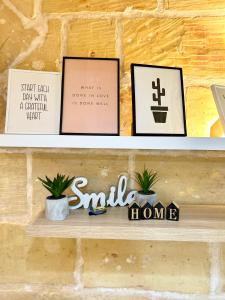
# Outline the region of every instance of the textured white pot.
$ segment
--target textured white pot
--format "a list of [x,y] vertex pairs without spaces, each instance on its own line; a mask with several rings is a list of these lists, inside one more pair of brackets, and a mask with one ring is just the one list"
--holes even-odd
[[154,192],[150,194],[142,194],[141,192],[137,192],[135,195],[135,199],[139,204],[140,206],[143,202],[147,201],[149,204],[154,205],[156,202],[157,198],[157,194]]
[[62,197],[64,198],[58,199],[48,199],[51,197],[47,197],[46,199],[45,214],[47,219],[54,221],[60,221],[65,219],[69,214],[69,209],[68,200],[66,196]]

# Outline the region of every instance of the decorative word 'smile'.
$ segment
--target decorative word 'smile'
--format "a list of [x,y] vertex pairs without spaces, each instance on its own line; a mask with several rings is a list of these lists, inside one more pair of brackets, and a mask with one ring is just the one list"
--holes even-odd
[[94,193],[88,194],[90,193],[84,193],[79,189],[84,187],[88,185],[88,180],[84,177],[79,177],[75,178],[71,186],[72,190],[76,196],[70,198],[70,200],[81,200],[78,204],[74,206],[70,206],[71,209],[77,209],[82,207],[87,208],[91,205],[94,209],[98,206],[103,206],[101,207],[109,206],[113,207],[118,206],[124,206],[134,201],[135,195],[137,191],[130,191],[127,195],[126,191],[127,187],[127,177],[123,175],[119,179],[117,188],[111,185],[110,190],[108,198],[104,192]]

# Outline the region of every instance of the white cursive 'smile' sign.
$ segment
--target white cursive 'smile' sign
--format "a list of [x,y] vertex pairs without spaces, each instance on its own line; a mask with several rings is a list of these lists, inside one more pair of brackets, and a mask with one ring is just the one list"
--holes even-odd
[[93,193],[90,194],[81,192],[80,189],[88,185],[88,180],[84,177],[79,177],[75,178],[71,186],[72,190],[76,196],[72,197],[69,197],[69,200],[75,200],[80,199],[80,202],[74,206],[70,206],[70,209],[77,209],[82,207],[87,208],[91,205],[94,209],[98,206],[110,206],[114,207],[118,205],[119,206],[124,206],[133,202],[135,197],[136,191],[130,191],[126,196],[127,182],[127,177],[123,175],[124,176],[120,176],[118,183],[118,187],[112,186],[110,188],[108,199],[106,199],[106,194],[102,192],[97,193],[99,194]]

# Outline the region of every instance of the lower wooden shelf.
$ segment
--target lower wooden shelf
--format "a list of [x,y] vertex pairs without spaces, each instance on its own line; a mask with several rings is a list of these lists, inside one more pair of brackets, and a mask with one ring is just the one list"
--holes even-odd
[[225,242],[225,206],[203,205],[186,205],[180,207],[180,221],[176,222],[163,220],[163,221],[150,220],[138,221],[129,221],[127,216],[128,212],[126,207],[109,208],[106,214],[98,216],[89,216],[86,210],[82,209],[72,211],[69,217],[63,221],[49,221],[45,218],[44,214],[40,215],[34,223],[28,225],[27,230],[28,235],[38,237],[80,238],[97,239],[112,239],[135,240],[181,241],[210,242]]

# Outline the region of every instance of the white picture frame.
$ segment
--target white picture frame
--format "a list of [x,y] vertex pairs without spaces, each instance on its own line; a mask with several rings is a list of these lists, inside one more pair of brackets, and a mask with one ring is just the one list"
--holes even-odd
[[211,89],[214,99],[217,109],[219,116],[224,132],[225,132],[225,86],[219,85],[213,85],[212,84]]
[[61,73],[57,72],[34,71],[30,70],[9,69],[8,82],[7,107],[6,111],[5,134],[59,134],[60,120],[61,90]]
[[132,91],[133,124],[133,135],[142,136],[187,136],[186,126],[185,107],[182,68],[167,67],[139,64],[132,64],[131,67]]

